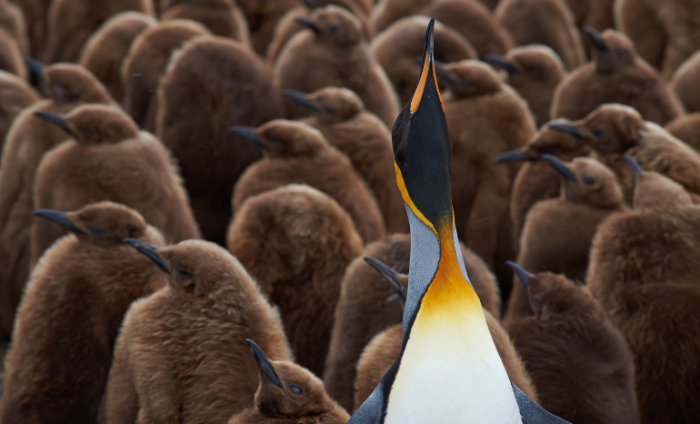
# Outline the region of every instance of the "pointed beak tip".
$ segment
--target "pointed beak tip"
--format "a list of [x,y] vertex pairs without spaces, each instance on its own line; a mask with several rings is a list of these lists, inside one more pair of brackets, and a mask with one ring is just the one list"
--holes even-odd
[[541,158],[544,160],[565,178],[571,181],[578,181],[575,174],[569,169],[566,163],[557,157],[553,155],[549,154],[543,154]]
[[510,261],[506,261],[506,265],[509,266],[518,277],[521,282],[525,287],[525,288],[529,290],[529,284],[528,280],[533,278],[534,276],[533,274],[527,271],[523,268],[513,261],[508,260]]

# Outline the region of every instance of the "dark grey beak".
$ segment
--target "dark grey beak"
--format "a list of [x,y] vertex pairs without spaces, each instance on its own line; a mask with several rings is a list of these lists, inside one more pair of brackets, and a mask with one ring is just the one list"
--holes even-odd
[[37,76],[38,80],[44,81],[43,71],[46,65],[39,61],[32,58],[28,57],[24,59],[25,63],[30,71]]
[[68,126],[64,120],[58,115],[54,113],[46,111],[38,111],[33,113],[34,115],[50,123],[59,127],[60,128],[72,137],[75,137],[75,135],[71,129]]
[[229,132],[235,134],[248,140],[252,142],[259,147],[266,150],[269,150],[269,147],[263,143],[261,139],[257,136],[255,127],[243,126],[232,126],[229,128]]
[[308,28],[312,30],[315,34],[319,34],[320,32],[319,28],[313,23],[311,19],[304,17],[299,17],[295,18],[295,21]]
[[509,75],[520,73],[514,65],[513,65],[502,56],[497,54],[487,54],[484,61],[497,65],[501,68],[507,71]]
[[513,271],[518,277],[526,289],[529,290],[529,280],[535,276],[533,274],[527,271],[521,267],[516,263],[512,261],[506,261],[506,263]]
[[406,302],[406,294],[403,289],[397,277],[401,274],[396,271],[382,262],[376,259],[369,257],[364,257],[365,262],[371,266],[389,281],[398,294],[402,301]]
[[582,30],[589,38],[594,46],[598,51],[605,52],[609,52],[610,50],[606,43],[602,40],[598,31],[593,28],[589,26],[583,26]]
[[306,94],[296,90],[288,89],[282,89],[282,95],[287,98],[296,102],[304,106],[313,111],[318,111],[317,107],[310,101],[306,98]]
[[576,175],[566,167],[566,163],[557,157],[550,154],[543,154],[542,159],[549,163],[551,166],[565,178],[572,181],[577,181]]
[[268,358],[262,349],[253,341],[249,339],[246,339],[246,343],[247,343],[257,363],[260,370],[265,374],[269,381],[278,387],[282,389],[283,387],[281,382],[274,368],[270,362]]
[[644,174],[644,171],[636,160],[630,155],[625,155],[625,158],[628,164],[628,165],[632,171],[632,174],[635,185],[637,184],[638,175]]
[[574,126],[567,124],[547,124],[548,128],[552,129],[552,130],[568,134],[580,140],[587,140],[587,137],[583,136]]
[[32,215],[39,217],[58,223],[77,235],[87,235],[84,231],[76,226],[73,222],[66,218],[67,212],[53,210],[43,209],[32,211]]
[[130,238],[126,238],[122,241],[132,246],[152,260],[160,268],[167,273],[170,274],[170,272],[167,266],[164,261],[160,258],[156,252],[161,249],[157,247],[138,239]]
[[521,148],[508,151],[498,155],[494,159],[494,163],[506,163],[513,162],[534,161],[538,161],[539,158],[524,152]]

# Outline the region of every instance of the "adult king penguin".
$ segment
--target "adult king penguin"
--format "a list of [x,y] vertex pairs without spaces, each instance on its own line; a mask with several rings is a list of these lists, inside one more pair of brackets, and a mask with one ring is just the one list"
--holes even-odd
[[451,150],[443,104],[437,87],[433,51],[433,19],[426,32],[421,75],[412,99],[398,116],[392,134],[397,182],[405,203],[410,225],[411,243],[408,290],[404,313],[402,349],[398,359],[384,376],[373,393],[358,409],[347,424],[385,424],[431,422],[446,424],[459,423],[567,423],[538,406],[511,383],[490,335],[480,302],[468,279],[457,241],[450,190],[450,170]]

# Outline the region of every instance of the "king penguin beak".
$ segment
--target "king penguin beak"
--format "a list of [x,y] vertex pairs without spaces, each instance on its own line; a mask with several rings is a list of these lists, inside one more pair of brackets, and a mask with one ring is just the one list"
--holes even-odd
[[518,72],[517,68],[511,63],[502,56],[497,54],[487,54],[484,60],[490,63],[497,64],[501,68],[507,71],[509,75],[517,74]]
[[584,26],[582,30],[589,38],[594,46],[598,51],[605,52],[609,52],[610,50],[606,43],[602,39],[598,31],[593,28],[589,26]]
[[540,159],[535,156],[525,152],[524,148],[519,148],[517,149],[511,150],[498,155],[493,159],[494,163],[507,163],[512,162],[533,161],[537,161]]
[[160,268],[167,273],[170,274],[170,272],[167,266],[164,261],[160,258],[156,252],[161,249],[157,247],[138,239],[130,238],[126,238],[122,241],[132,246],[137,250],[145,255],[155,263]]
[[240,126],[232,126],[229,128],[229,132],[235,134],[248,140],[252,142],[257,146],[265,150],[269,150],[269,147],[263,143],[261,139],[257,136],[255,127],[244,126]]
[[247,343],[255,359],[260,370],[264,373],[268,380],[281,389],[283,388],[282,384],[273,366],[264,352],[255,342],[249,339],[246,339],[246,343]]
[[572,171],[568,169],[565,162],[555,156],[548,154],[543,154],[541,158],[547,162],[551,166],[561,175],[565,178],[571,181],[577,181],[576,175]]
[[288,89],[282,89],[282,95],[287,98],[296,102],[306,107],[312,111],[317,111],[318,109],[315,104],[307,99],[306,94],[296,90]]
[[32,73],[37,76],[38,80],[45,81],[43,71],[46,65],[39,61],[32,58],[28,57],[24,59],[27,66]]
[[60,128],[72,137],[76,137],[74,133],[68,126],[64,120],[58,115],[54,113],[46,111],[38,111],[33,113],[34,115],[50,123],[59,127]]
[[32,211],[32,215],[39,217],[58,223],[77,235],[84,235],[87,234],[66,217],[69,214],[66,212],[53,210],[43,209]]
[[568,134],[580,140],[587,140],[588,138],[580,133],[577,128],[572,125],[568,124],[547,124],[548,128],[556,131]]
[[313,31],[315,34],[319,34],[320,32],[319,28],[315,25],[311,19],[304,17],[298,17],[294,19],[297,22]]

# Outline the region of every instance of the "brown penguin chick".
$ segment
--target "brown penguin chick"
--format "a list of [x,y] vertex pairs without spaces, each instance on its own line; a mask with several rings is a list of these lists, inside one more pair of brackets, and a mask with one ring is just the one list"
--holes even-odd
[[601,106],[585,118],[570,124],[553,125],[549,128],[567,132],[579,138],[595,151],[594,156],[614,171],[623,191],[627,203],[631,205],[634,188],[632,176],[623,156],[628,154],[635,158],[645,169],[659,172],[682,184],[690,192],[696,194],[700,193],[700,153],[676,138],[655,123],[643,120],[637,111],[627,106],[616,104],[607,104]]
[[613,216],[600,225],[593,242],[586,282],[605,310],[612,311],[620,305],[621,293],[624,289],[665,281],[681,284],[696,285],[695,271],[700,250],[700,237],[695,230],[700,220],[700,208],[694,205],[689,194],[681,185],[658,173],[650,171],[643,171],[636,161],[630,160],[635,164],[637,185],[635,191],[633,211]]
[[30,55],[28,34],[23,12],[21,7],[15,2],[11,2],[8,0],[0,0],[0,27],[13,37],[17,43],[23,56],[27,56]]
[[[401,350],[402,340],[402,324],[396,324],[376,336],[372,340],[365,348],[357,364],[357,379],[355,383],[355,405],[359,407],[375,389],[381,379],[397,359]],[[489,331],[509,378],[516,386],[534,401],[538,402],[538,394],[521,358],[514,346],[507,333],[498,321],[488,310],[484,309],[484,313]]]
[[551,118],[564,118],[573,120],[583,118],[604,103],[619,103],[631,106],[640,112],[644,119],[663,125],[682,115],[683,111],[681,103],[653,68],[637,55],[633,44],[626,35],[611,29],[606,30],[600,34],[588,27],[586,30],[594,46],[592,62],[581,66],[569,74],[559,85],[552,100]]
[[666,422],[681,423],[699,422],[700,416],[697,400],[700,395],[700,370],[697,359],[700,354],[700,317],[697,306],[700,301],[700,288],[695,285],[661,282],[623,288],[621,292],[621,304],[616,311],[611,311],[612,319],[619,327],[625,336],[633,354],[636,370],[635,382],[642,424]]
[[498,154],[522,146],[536,131],[535,123],[525,101],[511,88],[504,83],[494,69],[482,62],[468,60],[440,67],[453,96],[453,100],[445,103],[445,113],[452,146],[451,185],[457,235],[494,270],[506,296],[509,291],[510,284],[503,284],[511,278],[507,268],[502,267],[502,258],[514,257],[509,210],[509,202],[512,183],[517,171],[517,164],[502,165],[494,164],[493,160]]
[[228,247],[230,252],[237,257],[259,284],[272,303],[278,305],[291,346],[299,364],[307,368],[318,376],[322,375],[333,326],[335,308],[340,292],[340,283],[347,265],[362,252],[362,243],[349,216],[333,199],[313,188],[305,185],[290,184],[249,197],[237,211],[228,235]]
[[252,49],[261,57],[265,55],[279,21],[289,10],[300,6],[299,0],[237,0],[238,6],[243,13],[248,24]]
[[260,424],[264,423],[285,424],[313,424],[317,423],[332,424],[345,424],[350,418],[349,414],[325,393],[322,381],[307,370],[292,362],[284,361],[270,361],[262,350],[253,341],[247,340],[259,369],[260,383],[254,399],[254,405],[233,416],[227,424]]
[[[386,282],[386,278],[370,265],[364,258],[372,258],[386,265],[399,273],[407,273],[409,268],[410,248],[410,236],[406,234],[393,234],[367,245],[361,257],[355,259],[348,267],[341,283],[341,291],[335,313],[335,321],[331,337],[331,343],[323,378],[326,389],[331,397],[335,399],[349,411],[353,410],[354,389],[353,385],[356,378],[356,366],[364,348],[377,334],[389,327],[402,322],[402,309],[397,291]],[[501,304],[496,280],[492,273],[479,257],[460,243],[463,259],[472,284],[485,308],[498,317]]]
[[263,158],[246,169],[237,183],[233,195],[233,209],[236,214],[246,199],[254,195],[288,184],[307,184],[325,193],[338,202],[353,220],[358,233],[365,244],[381,238],[385,232],[380,209],[370,190],[345,155],[330,145],[320,132],[311,126],[299,122],[283,120],[274,120],[258,128],[233,126],[231,132],[247,139],[263,151]]
[[39,100],[39,95],[25,80],[9,72],[0,71],[0,111],[0,152],[4,143],[6,135],[14,120],[23,110]]
[[[539,201],[560,196],[560,186],[559,173],[545,161],[540,161],[541,155],[547,153],[569,162],[575,157],[588,155],[591,149],[588,145],[574,136],[549,128],[549,124],[545,124],[523,147],[498,155],[494,161],[498,163],[514,161],[518,162],[525,161],[518,171],[511,191],[510,214],[513,231],[513,240],[518,251],[519,249],[520,235],[525,222],[526,216],[533,205]],[[569,122],[564,120],[555,121],[550,124]]]
[[674,92],[681,102],[688,113],[696,112],[700,112],[700,100],[698,100],[700,93],[697,88],[696,83],[700,78],[700,52],[696,52],[681,65],[674,74],[669,83],[670,89]]
[[1,422],[46,423],[83,423],[96,422],[112,359],[112,351],[122,319],[131,302],[156,290],[165,284],[164,278],[152,266],[149,260],[121,240],[128,237],[137,237],[160,246],[165,244],[158,230],[148,225],[139,213],[125,206],[109,202],[100,202],[70,213],[38,209],[33,215],[62,225],[73,233],[58,240],[46,253],[31,275],[19,309],[11,346],[5,362],[6,369],[5,394],[0,401],[0,418]]
[[369,29],[368,17],[361,6],[353,0],[332,0],[328,1],[316,0],[315,3],[310,0],[301,0],[307,8],[299,7],[289,10],[279,21],[274,31],[274,35],[267,49],[266,57],[269,64],[274,65],[279,54],[288,41],[297,33],[306,28],[297,18],[307,18],[311,11],[329,4],[334,4],[347,9],[353,13],[361,21],[365,38],[368,40],[372,39]]
[[108,20],[90,36],[81,52],[79,63],[94,74],[108,89],[112,97],[117,101],[121,101],[123,94],[123,90],[121,78],[121,69],[122,63],[127,55],[130,47],[135,38],[146,29],[155,27],[158,23],[153,17],[144,13],[128,11],[115,15]]
[[[378,35],[395,22],[401,19],[409,16],[418,14],[429,5],[436,0],[379,0],[375,6],[370,16],[370,24],[374,33]],[[437,43],[435,43],[437,48]]]
[[122,104],[125,111],[131,115],[139,127],[150,132],[155,132],[158,107],[157,91],[160,79],[165,72],[172,53],[192,38],[210,33],[204,26],[196,22],[188,20],[173,20],[145,30],[133,41],[127,55],[123,60],[120,72],[123,89],[123,99]]
[[429,17],[433,17],[447,26],[455,30],[473,45],[477,52],[479,57],[484,57],[488,54],[504,54],[514,46],[509,35],[504,28],[500,25],[487,7],[478,1],[450,0],[437,0],[424,9],[421,14]]
[[530,303],[535,315],[504,320],[504,325],[522,359],[537,390],[541,407],[573,423],[614,423],[631,424],[640,423],[635,390],[635,373],[632,355],[621,332],[607,319],[600,305],[585,286],[580,286],[560,275],[547,272],[532,274],[511,262],[514,271],[526,286]]
[[[524,268],[533,273],[548,271],[558,274],[563,274],[572,281],[584,282],[591,244],[600,223],[613,213],[626,211],[622,194],[612,171],[595,159],[579,157],[568,163],[546,153],[541,157],[560,174],[561,194],[560,198],[543,200],[534,205],[528,212],[520,240],[520,247],[517,263]],[[509,299],[506,317],[531,316],[532,312],[525,287],[514,280],[514,286]]]
[[615,0],[565,0],[568,6],[575,18],[576,26],[582,28],[585,26],[589,26],[599,31],[602,31],[609,28],[615,28],[615,24],[613,14],[613,5]]
[[292,357],[277,309],[271,306],[239,261],[218,245],[207,241],[190,240],[161,249],[138,240],[126,239],[129,243],[154,261],[153,268],[159,267],[167,273],[168,284],[156,293],[134,303],[126,314],[117,342],[106,394],[107,423],[157,422],[224,423],[233,415],[252,405],[259,382],[257,367],[245,340],[254,339],[272,360],[291,361]]
[[[38,112],[37,116],[50,121],[70,134],[70,139],[45,154],[37,169],[34,190],[35,207],[43,209],[73,210],[97,201],[108,200],[122,203],[140,212],[149,223],[159,229],[169,243],[200,237],[180,176],[167,149],[151,133],[140,132],[130,117],[118,108],[104,105],[84,105],[62,116],[48,112]],[[34,220],[31,231],[31,265],[35,264],[44,251],[64,232],[49,223]]]
[[36,117],[34,113],[40,111],[67,112],[84,103],[112,103],[111,98],[105,87],[88,71],[83,66],[72,64],[56,64],[41,68],[40,64],[30,61],[43,79],[42,84],[50,98],[40,101],[25,109],[16,117],[7,133],[0,169],[0,263],[5,264],[0,271],[0,334],[7,335],[11,333],[15,310],[20,298],[29,273],[31,213],[34,208],[34,189],[35,171],[41,159],[46,152],[67,138],[64,131]]
[[157,135],[177,159],[192,203],[192,207],[205,239],[224,245],[227,227],[232,216],[231,197],[235,183],[250,164],[261,158],[260,149],[243,139],[232,137],[227,130],[231,125],[244,125],[257,126],[283,115],[283,109],[280,91],[270,71],[262,61],[239,43],[229,39],[208,36],[194,39],[184,45],[172,59],[165,75],[161,78],[158,93]]
[[43,61],[47,63],[62,62],[73,62],[77,61],[84,43],[97,28],[110,17],[121,12],[129,10],[145,13],[149,15],[154,15],[154,10],[152,0],[125,0],[105,2],[100,0],[53,0],[49,9],[47,39],[48,41],[43,56]]
[[6,31],[2,28],[0,28],[0,69],[14,74],[23,79],[27,79],[27,72],[23,60],[23,55],[15,39]]
[[495,11],[496,18],[500,25],[507,30],[511,37],[515,46],[522,46],[530,44],[543,44],[552,48],[562,60],[567,70],[572,71],[585,63],[586,59],[582,41],[578,30],[574,21],[574,17],[564,0],[502,0]]
[[[415,60],[422,54],[422,44],[424,37],[425,29],[429,22],[429,18],[422,16],[411,16],[397,21],[373,39],[370,46],[372,53],[382,66],[397,92],[402,104],[409,102],[415,90],[415,82],[420,78],[421,64]],[[434,55],[437,60],[447,63],[457,62],[464,59],[477,59],[476,51],[469,42],[456,31],[438,22],[435,22],[434,31],[435,44]]]
[[668,124],[665,128],[670,134],[687,144],[697,151],[700,151],[700,112],[686,114],[680,117]]
[[174,19],[190,19],[201,23],[211,31],[214,35],[232,38],[240,42],[245,46],[250,46],[247,24],[243,15],[236,5],[234,0],[198,0],[194,1],[184,0],[173,0],[170,7],[162,13],[161,20],[166,21]]
[[508,75],[507,83],[521,95],[527,102],[529,107],[536,119],[538,127],[549,121],[552,99],[557,86],[566,74],[564,67],[560,58],[550,47],[542,45],[528,45],[511,49],[505,56],[493,55],[487,55],[485,59],[490,63],[497,66],[506,71]]
[[[293,89],[308,93],[327,86],[345,87],[354,91],[363,101],[367,109],[375,114],[388,126],[392,126],[399,112],[398,98],[386,74],[371,52],[368,44],[364,37],[361,21],[346,9],[334,5],[330,5],[313,11],[308,18],[300,18],[302,23],[309,28],[298,33],[284,46],[274,67],[275,78],[279,81],[281,88]],[[287,118],[293,118],[308,115],[307,111],[291,102],[287,107]]]
[[319,130],[331,145],[347,155],[356,171],[361,175],[371,190],[381,210],[388,233],[409,232],[408,221],[405,213],[405,205],[395,182],[395,172],[390,130],[373,113],[366,111],[361,99],[352,91],[344,88],[326,87],[308,95],[290,89],[284,92],[285,97],[294,100],[314,111],[312,116],[301,121]]
[[669,80],[677,68],[700,48],[700,5],[693,1],[683,0],[678,0],[659,2],[652,0],[621,0],[614,3],[614,17],[618,28],[633,40],[641,57],[660,71],[665,80]]
[[81,52],[79,63],[87,68],[101,81],[107,86],[113,98],[121,103],[124,92],[121,75],[121,68],[133,42],[142,32],[158,25],[158,21],[148,14],[139,12],[127,11],[113,16],[95,31],[86,42]]
[[23,15],[23,19],[28,38],[29,52],[32,57],[40,57],[43,51],[46,40],[46,36],[48,12],[51,0],[12,0],[13,3],[20,7]]

